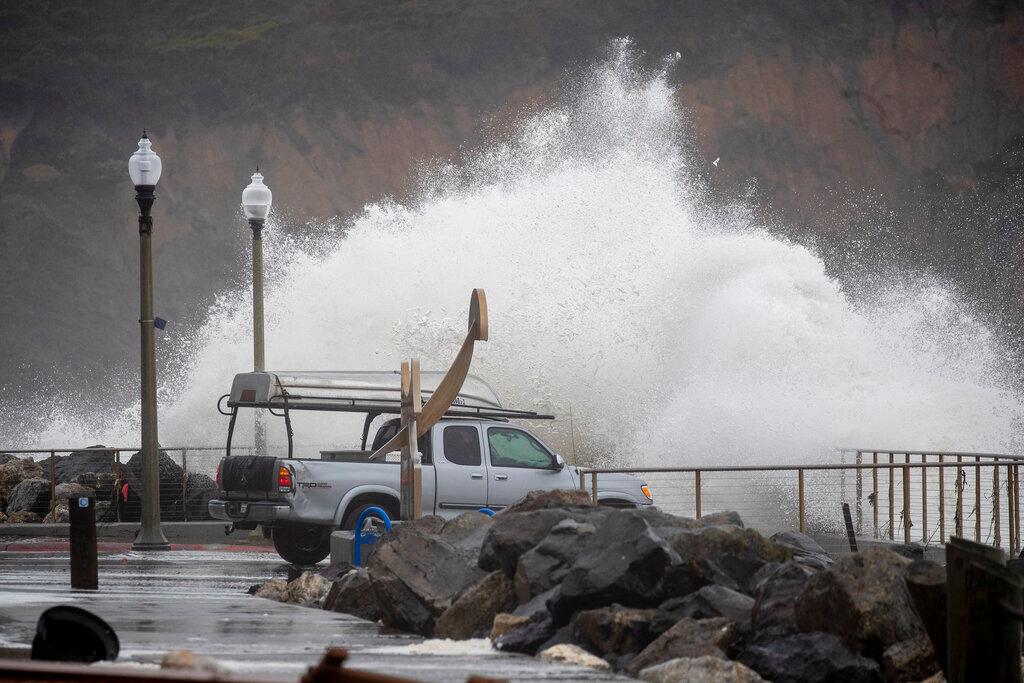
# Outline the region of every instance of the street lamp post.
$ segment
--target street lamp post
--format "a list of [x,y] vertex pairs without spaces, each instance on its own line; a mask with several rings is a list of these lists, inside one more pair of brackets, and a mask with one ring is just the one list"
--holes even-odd
[[136,190],[136,200],[139,206],[140,262],[141,394],[141,451],[143,474],[141,529],[133,544],[133,550],[169,550],[170,546],[160,527],[159,479],[155,360],[151,238],[153,225],[151,209],[155,199],[155,188],[162,170],[160,158],[151,150],[151,142],[144,131],[137,150],[129,159],[129,173]]
[[[272,204],[272,191],[264,184],[258,165],[250,183],[242,192],[242,206],[252,232],[252,281],[253,315],[253,347],[254,371],[260,372],[265,370],[264,317],[263,290],[262,230]],[[266,455],[266,437],[262,414],[258,409],[255,413],[254,446],[257,455]]]

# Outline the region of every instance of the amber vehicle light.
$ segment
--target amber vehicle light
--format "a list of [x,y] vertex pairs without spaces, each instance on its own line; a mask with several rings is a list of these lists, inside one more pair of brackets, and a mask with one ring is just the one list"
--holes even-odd
[[653,502],[653,497],[647,484],[642,484],[641,489],[643,493],[647,498],[649,500]]
[[290,470],[284,466],[280,466],[278,474],[278,483],[280,492],[289,492],[292,488],[292,475]]

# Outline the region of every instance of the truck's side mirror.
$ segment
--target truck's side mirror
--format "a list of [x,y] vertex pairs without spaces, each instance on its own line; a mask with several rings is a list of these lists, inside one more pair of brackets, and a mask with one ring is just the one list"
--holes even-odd
[[555,454],[554,458],[555,462],[552,469],[556,471],[561,471],[565,466],[565,461],[563,457],[559,454]]

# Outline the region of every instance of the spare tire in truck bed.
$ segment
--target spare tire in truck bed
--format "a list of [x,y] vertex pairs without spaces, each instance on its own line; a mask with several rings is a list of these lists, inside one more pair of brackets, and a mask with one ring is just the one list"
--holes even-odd
[[233,456],[223,459],[221,467],[221,479],[223,491],[274,491],[276,487],[276,475],[275,466],[278,458],[270,456]]

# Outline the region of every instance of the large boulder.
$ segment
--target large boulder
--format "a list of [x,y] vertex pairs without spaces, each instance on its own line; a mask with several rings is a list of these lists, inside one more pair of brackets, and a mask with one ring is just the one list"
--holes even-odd
[[211,519],[208,510],[208,502],[218,496],[218,488],[213,479],[206,475],[195,472],[189,472],[186,477],[186,494],[185,507],[187,518],[191,520],[200,520]]
[[8,515],[7,522],[12,523],[39,523],[42,519],[40,515],[34,512],[28,511],[19,511]]
[[21,459],[13,457],[0,465],[0,507],[6,507],[11,491],[17,484],[26,479],[43,478],[43,470],[41,466],[30,458]]
[[700,526],[715,526],[728,525],[744,527],[741,517],[738,512],[732,511],[720,511],[701,516],[699,520]]
[[726,587],[712,584],[680,598],[669,599],[659,606],[656,624],[662,625],[656,629],[658,633],[664,632],[680,619],[686,617],[697,619],[724,617],[734,622],[742,629],[750,625],[755,599]]
[[0,452],[0,466],[14,460],[18,459],[16,455],[4,452]]
[[718,618],[698,620],[684,618],[652,642],[629,663],[628,672],[634,676],[642,670],[678,658],[693,658],[705,656],[713,656],[725,659],[729,647],[736,641],[738,634],[735,624],[728,619]]
[[436,533],[443,539],[454,547],[470,551],[476,557],[493,522],[493,518],[485,514],[475,511],[469,511],[461,514],[454,518],[444,521]]
[[552,618],[548,613],[533,619],[521,617],[499,615],[495,620],[494,629],[498,627],[500,619],[502,623],[500,632],[495,638],[495,630],[492,629],[492,641],[496,650],[532,655],[536,654],[539,650],[553,638],[557,630]]
[[871,659],[852,652],[840,638],[831,634],[816,632],[787,635],[780,639],[748,646],[737,653],[736,659],[751,668],[764,678],[777,683],[874,683],[882,680],[878,663]]
[[378,542],[377,547],[367,566],[370,583],[380,609],[382,622],[389,626],[429,637],[433,635],[437,620],[455,601],[463,591],[486,575],[477,565],[477,550],[474,546],[465,547],[463,543],[466,539],[459,534],[449,535],[455,545],[431,530],[442,531],[441,527],[425,518],[415,522],[399,525]]
[[[56,483],[74,482],[81,474],[100,473],[112,473],[115,463],[115,450],[82,450],[73,452],[65,456],[59,456],[55,458]],[[47,465],[44,469],[44,477],[50,479],[50,469]],[[102,445],[87,447],[91,449],[104,449]]]
[[637,510],[612,510],[602,522],[595,524],[596,529],[566,575],[557,596],[550,607],[558,623],[565,623],[576,611],[615,603],[636,607],[656,606],[660,600],[663,578],[669,568],[679,563],[680,558],[665,541],[652,530],[649,524]]
[[515,607],[516,603],[512,582],[501,570],[491,573],[469,588],[445,611],[441,615],[436,624],[434,637],[460,640],[486,636],[491,630],[495,617],[501,613],[506,613]]
[[537,545],[520,556],[515,573],[515,591],[517,600],[521,603],[529,602],[533,597],[550,590],[561,583],[581,550],[585,547],[596,530],[595,526],[588,522],[578,522],[572,519],[565,519],[554,526],[546,537]]
[[886,681],[890,683],[909,683],[926,679],[939,671],[940,666],[930,640],[924,636],[894,644],[885,650],[882,661]]
[[355,568],[334,580],[323,602],[323,609],[331,611],[346,613],[364,619],[376,622],[381,616],[370,583],[366,570],[361,568]]
[[66,503],[68,499],[73,498],[77,499],[82,497],[91,498],[95,498],[95,490],[86,486],[73,482],[59,483],[55,488],[55,496],[57,500]]
[[607,607],[584,611],[577,614],[575,620],[575,635],[578,640],[598,653],[619,655],[639,652],[652,642],[659,634],[652,632],[652,620],[657,616],[657,610],[622,607],[618,604]]
[[66,500],[56,504],[53,508],[42,520],[45,523],[69,523],[69,508]]
[[[548,508],[512,514],[505,510],[495,517],[482,544],[479,556],[479,566],[486,571],[502,570],[510,577],[514,576],[521,556],[540,543],[557,524],[568,519],[583,523],[592,515],[601,516],[608,513],[608,509],[576,509]],[[595,526],[599,523],[594,521]]]
[[812,537],[797,531],[782,531],[771,536],[770,540],[774,543],[790,550],[794,561],[815,569],[825,569],[831,566],[834,561],[822,547]]
[[782,562],[791,559],[790,551],[769,541],[756,531],[733,525],[717,525],[708,527],[682,530],[671,538],[670,546],[680,559],[669,571],[665,578],[666,596],[690,594],[704,586],[715,583],[742,592],[749,593],[753,590],[752,579],[763,566],[771,562]]
[[803,565],[794,561],[781,564],[766,565],[755,578],[756,583],[754,589],[755,603],[752,609],[752,626],[758,630],[772,630],[778,633],[794,633],[799,630],[796,621],[795,606],[810,576],[814,572]]
[[556,489],[554,490],[538,490],[530,492],[522,499],[498,513],[498,517],[514,514],[554,508],[562,509],[579,508],[588,508],[593,507],[592,497],[587,493],[576,489]]
[[914,610],[906,582],[907,569],[911,561],[887,549],[875,547],[842,558],[830,569],[819,572],[809,579],[795,606],[796,619],[801,630],[832,633],[840,637],[855,651],[865,653],[879,661],[884,651],[893,644],[925,635],[923,625]]
[[12,488],[7,498],[6,513],[10,516],[18,512],[30,512],[42,516],[46,515],[49,511],[51,497],[50,482],[42,478],[23,479]]
[[[183,518],[183,507],[181,499],[182,481],[182,468],[166,453],[160,450],[158,461],[159,478],[161,494],[160,501],[161,518],[169,520],[179,520]],[[135,452],[126,464],[125,468],[129,484],[129,509],[134,510],[135,506],[141,504],[141,493],[144,489],[143,482],[143,459],[140,452]]]
[[761,683],[765,680],[751,669],[738,662],[724,660],[714,656],[704,656],[693,658],[678,658],[641,670],[638,675],[639,679],[648,683]]

